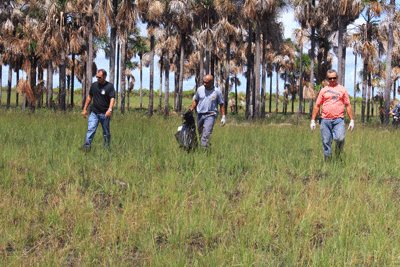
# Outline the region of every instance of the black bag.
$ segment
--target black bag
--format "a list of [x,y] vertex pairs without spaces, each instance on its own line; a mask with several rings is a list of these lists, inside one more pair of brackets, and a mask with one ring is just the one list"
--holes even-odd
[[178,132],[175,135],[176,138],[180,146],[181,147],[182,147],[189,152],[191,150],[195,149],[197,146],[197,134],[195,120],[193,114],[194,113],[190,110],[188,111],[181,116],[184,120],[184,121],[182,126],[178,128]]

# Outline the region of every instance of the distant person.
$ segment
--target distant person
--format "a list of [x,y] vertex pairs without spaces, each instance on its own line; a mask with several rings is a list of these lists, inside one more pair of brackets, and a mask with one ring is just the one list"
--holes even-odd
[[99,122],[101,123],[103,130],[104,140],[104,144],[105,148],[109,148],[110,138],[110,121],[115,100],[115,90],[113,84],[106,81],[107,72],[103,69],[101,69],[96,73],[97,82],[94,82],[91,87],[82,112],[83,117],[86,119],[88,114],[87,109],[92,99],[93,101],[90,109],[90,113],[88,121],[88,129],[85,142],[81,149],[85,151],[90,151],[92,142],[98,126]]
[[400,124],[400,103],[398,104],[397,104],[395,108],[389,112],[389,114],[394,116],[393,117],[392,125],[396,125]]
[[353,132],[354,126],[354,121],[352,108],[347,89],[337,83],[337,72],[334,70],[328,70],[327,75],[328,85],[323,88],[320,92],[317,99],[316,104],[313,110],[311,123],[310,126],[312,132],[316,129],[315,119],[322,105],[322,113],[321,117],[322,119],[320,128],[323,148],[325,161],[328,161],[331,157],[332,152],[331,148],[332,138],[336,143],[336,147],[335,152],[338,156],[344,147],[345,139],[345,133],[344,108],[345,106],[350,119],[349,130]]
[[188,112],[192,112],[196,107],[197,117],[197,122],[198,130],[200,141],[200,147],[205,148],[209,147],[209,142],[218,113],[218,105],[220,105],[222,116],[221,122],[221,126],[224,126],[226,122],[224,101],[221,93],[218,88],[214,87],[214,79],[212,75],[206,75],[204,78],[204,85],[198,88],[194,97],[194,100]]

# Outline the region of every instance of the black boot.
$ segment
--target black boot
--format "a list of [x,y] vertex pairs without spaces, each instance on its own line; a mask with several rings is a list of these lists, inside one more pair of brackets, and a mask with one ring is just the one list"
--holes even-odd
[[338,157],[342,151],[344,147],[345,140],[341,140],[343,141],[336,141],[335,149],[335,153]]
[[324,155],[324,160],[325,162],[329,162],[331,159],[331,155]]

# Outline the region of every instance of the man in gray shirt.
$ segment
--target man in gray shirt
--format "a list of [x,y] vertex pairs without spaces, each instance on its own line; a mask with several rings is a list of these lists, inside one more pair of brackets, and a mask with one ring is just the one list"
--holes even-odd
[[204,78],[204,85],[199,87],[196,92],[193,102],[189,110],[193,111],[196,107],[197,117],[197,121],[198,129],[200,140],[200,147],[204,148],[208,147],[209,140],[212,133],[213,129],[218,113],[218,105],[220,105],[222,116],[221,122],[221,126],[224,126],[226,122],[224,101],[220,90],[214,86],[214,79],[212,75],[206,75]]

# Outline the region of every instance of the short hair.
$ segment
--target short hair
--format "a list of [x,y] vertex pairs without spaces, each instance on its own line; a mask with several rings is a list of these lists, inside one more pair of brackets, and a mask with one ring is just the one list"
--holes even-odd
[[107,72],[103,69],[99,69],[98,72],[102,72],[102,75],[105,77],[107,77]]
[[336,70],[332,69],[331,69],[327,71],[327,75],[326,76],[328,76],[328,74],[334,73],[337,74]]

